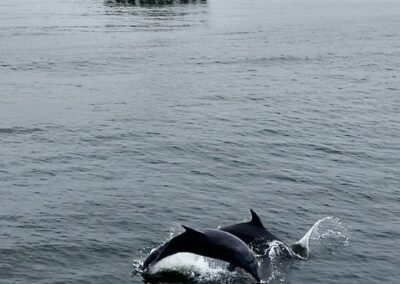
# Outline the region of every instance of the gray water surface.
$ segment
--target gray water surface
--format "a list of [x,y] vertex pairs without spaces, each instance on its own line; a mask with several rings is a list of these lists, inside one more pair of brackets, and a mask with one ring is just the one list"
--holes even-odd
[[141,275],[132,275],[134,260],[143,259],[148,251],[165,240],[171,229],[182,223],[197,228],[214,227],[247,220],[249,207],[255,209],[271,231],[289,243],[296,241],[318,220],[327,216],[338,218],[346,229],[347,244],[314,241],[310,260],[295,262],[286,273],[271,281],[290,283],[398,283],[400,223],[400,2],[392,0],[306,1],[278,0],[220,0],[168,5],[131,5],[99,0],[1,0],[0,8],[0,283],[142,283]]

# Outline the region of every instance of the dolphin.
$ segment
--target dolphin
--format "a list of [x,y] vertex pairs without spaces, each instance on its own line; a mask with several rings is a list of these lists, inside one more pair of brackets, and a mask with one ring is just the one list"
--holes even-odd
[[258,272],[258,264],[253,253],[244,242],[237,237],[227,232],[215,229],[207,229],[200,231],[181,225],[185,230],[185,232],[171,239],[150,253],[150,254],[143,263],[143,270],[145,271],[152,265],[171,255],[182,252],[187,252],[228,262],[230,269],[234,269],[234,267],[240,267],[249,273],[260,283],[260,278]]
[[270,243],[274,241],[278,241],[283,244],[279,246],[282,250],[285,256],[290,257],[297,257],[304,258],[308,257],[308,248],[300,241],[289,247],[289,246],[284,245],[284,242],[273,234],[268,231],[264,226],[259,217],[252,209],[250,209],[251,215],[251,219],[250,221],[219,228],[221,230],[227,232],[236,236],[253,249],[256,254],[265,254],[270,248]]

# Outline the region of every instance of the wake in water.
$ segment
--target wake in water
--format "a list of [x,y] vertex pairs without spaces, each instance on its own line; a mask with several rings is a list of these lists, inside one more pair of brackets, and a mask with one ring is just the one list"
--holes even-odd
[[[332,251],[337,248],[349,245],[349,235],[347,229],[338,218],[332,217],[326,217],[317,221],[298,242],[291,246],[279,241],[273,241],[269,243],[269,247],[264,254],[258,256],[259,266],[259,272],[263,283],[284,282],[290,272],[290,268],[293,264],[293,259],[300,259],[305,260],[309,259],[312,250],[325,250]],[[227,270],[227,264],[223,262],[188,253],[178,253],[167,258],[157,263],[146,271],[142,271],[143,260],[142,258],[134,260],[133,264],[134,268],[134,274],[139,275],[143,278],[145,282],[158,283],[219,283],[223,282],[236,283],[254,283],[254,279],[239,269],[232,272]],[[169,240],[178,232],[177,227],[173,227],[169,236]],[[311,241],[314,247],[311,249]]]

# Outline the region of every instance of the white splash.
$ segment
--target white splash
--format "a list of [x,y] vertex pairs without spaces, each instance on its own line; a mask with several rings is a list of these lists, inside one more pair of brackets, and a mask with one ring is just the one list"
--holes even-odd
[[210,271],[219,272],[224,271],[224,268],[219,266],[218,261],[211,261],[204,257],[189,253],[179,253],[172,256],[166,258],[157,263],[151,268],[151,272],[154,273],[167,269],[176,268],[195,270],[199,272],[204,272],[204,275]]
[[262,268],[266,271],[267,278],[265,283],[270,283],[278,280],[280,282],[285,282],[286,274],[286,265],[281,262],[283,256],[285,258],[288,256],[294,256],[292,250],[285,244],[280,241],[275,240],[269,243],[269,247],[266,251],[264,255],[266,262],[267,266]]
[[162,260],[154,265],[150,267],[146,274],[150,275],[154,275],[171,272],[177,272],[182,275],[189,279],[196,279],[196,282],[219,282],[225,279],[230,277],[229,274],[234,275],[235,272],[232,273],[226,270],[226,266],[223,262],[215,260],[189,253],[178,253]]
[[332,216],[328,216],[315,222],[314,224],[300,240],[296,242],[293,248],[297,245],[303,249],[303,253],[298,257],[305,259],[308,259],[310,254],[310,239],[314,240],[325,239],[333,239],[342,240],[344,245],[347,246],[349,245],[349,239],[347,229],[344,227],[339,218],[336,218]]

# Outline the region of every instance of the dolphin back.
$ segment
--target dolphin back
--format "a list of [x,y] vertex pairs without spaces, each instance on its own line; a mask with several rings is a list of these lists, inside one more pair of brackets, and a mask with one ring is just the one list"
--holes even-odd
[[228,226],[220,228],[220,230],[230,233],[237,237],[247,244],[247,245],[252,247],[255,252],[259,254],[263,254],[269,247],[269,243],[273,241],[281,241],[280,239],[271,233],[265,228],[256,212],[250,209],[251,215],[251,220],[247,222],[235,224]]

